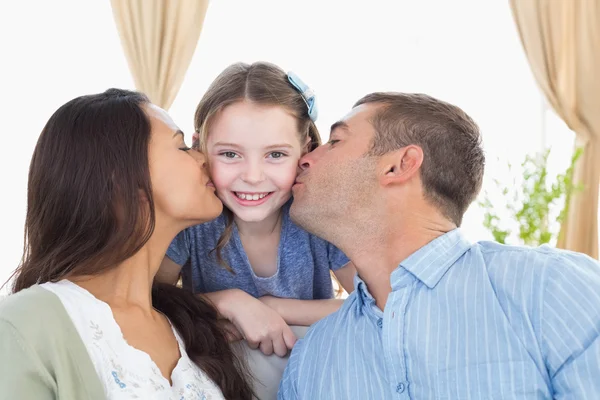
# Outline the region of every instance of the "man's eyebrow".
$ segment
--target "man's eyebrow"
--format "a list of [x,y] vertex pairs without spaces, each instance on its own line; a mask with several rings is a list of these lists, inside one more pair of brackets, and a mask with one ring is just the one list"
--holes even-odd
[[343,121],[338,121],[331,125],[330,132],[333,132],[334,130],[339,128],[345,130],[349,132],[349,126]]
[[178,130],[174,133],[173,138],[177,136],[178,135],[182,135],[180,136],[184,137],[184,133],[180,130]]

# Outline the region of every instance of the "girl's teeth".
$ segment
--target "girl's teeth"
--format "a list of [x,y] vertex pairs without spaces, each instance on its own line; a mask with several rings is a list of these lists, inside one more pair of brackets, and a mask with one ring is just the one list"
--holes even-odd
[[266,194],[250,194],[240,193],[236,193],[236,194],[240,199],[247,200],[258,201],[256,200],[262,199],[268,195]]

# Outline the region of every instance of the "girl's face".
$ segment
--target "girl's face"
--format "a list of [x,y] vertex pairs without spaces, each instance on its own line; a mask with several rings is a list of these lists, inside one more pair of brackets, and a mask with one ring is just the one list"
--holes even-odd
[[246,101],[241,101],[228,106],[216,115],[208,132],[207,147],[211,175],[219,197],[223,202],[240,220],[248,222],[259,222],[276,213],[291,198],[291,188],[294,183],[298,170],[298,161],[302,154],[304,143],[300,143],[296,118],[280,106],[265,106]]

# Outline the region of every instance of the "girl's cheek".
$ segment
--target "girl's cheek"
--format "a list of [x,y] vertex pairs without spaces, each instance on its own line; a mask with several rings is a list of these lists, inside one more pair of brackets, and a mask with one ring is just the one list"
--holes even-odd
[[211,172],[211,178],[217,190],[224,189],[224,187],[230,184],[232,179],[229,175],[231,175],[231,171],[228,171],[226,167],[225,168],[221,165],[212,163]]
[[280,181],[284,184],[281,186],[285,186],[291,188],[299,172],[298,168],[292,165],[284,171],[282,171],[280,177]]

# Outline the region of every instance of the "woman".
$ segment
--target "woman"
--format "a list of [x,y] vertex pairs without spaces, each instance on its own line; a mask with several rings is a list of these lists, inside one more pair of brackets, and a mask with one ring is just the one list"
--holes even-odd
[[173,286],[153,284],[154,276],[171,241],[181,229],[216,218],[223,210],[206,173],[204,155],[185,146],[182,133],[165,112],[140,93],[111,89],[103,93],[76,98],[57,110],[43,129],[32,158],[29,175],[26,226],[26,248],[22,263],[15,273],[13,294],[0,304],[0,386],[3,397],[23,399],[123,399],[127,398],[196,399],[250,399],[252,394],[243,369],[228,344],[226,336],[217,324],[217,313],[214,308],[191,294]]

